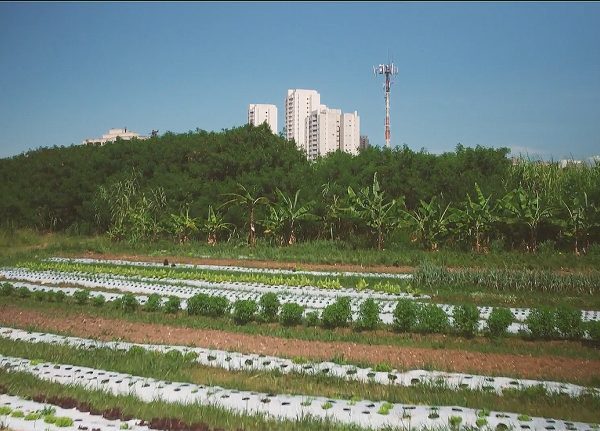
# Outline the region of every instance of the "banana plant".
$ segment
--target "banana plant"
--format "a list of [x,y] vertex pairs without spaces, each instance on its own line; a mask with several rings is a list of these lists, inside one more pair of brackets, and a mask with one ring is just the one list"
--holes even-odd
[[563,234],[573,239],[574,253],[577,255],[586,254],[589,247],[589,243],[590,231],[594,228],[600,226],[598,222],[599,209],[593,205],[589,203],[587,192],[583,192],[581,195],[577,194],[567,201],[560,199],[566,211],[567,217],[560,220],[560,224],[563,230]]
[[286,241],[288,245],[293,245],[296,241],[295,230],[297,221],[303,220],[318,219],[315,215],[310,212],[314,203],[312,201],[300,206],[298,201],[300,190],[297,190],[293,198],[284,194],[279,188],[276,188],[276,193],[280,201],[274,205],[276,205],[276,210],[283,221],[285,225],[286,237]]
[[527,192],[523,187],[519,187],[503,197],[500,203],[507,216],[506,220],[509,224],[514,226],[525,225],[528,231],[528,237],[527,250],[534,253],[537,249],[537,234],[539,226],[543,221],[548,220],[553,216],[552,211],[550,207],[545,206],[537,192]]
[[377,172],[373,177],[373,183],[371,188],[367,187],[363,188],[357,193],[350,187],[348,187],[348,195],[350,204],[349,211],[363,221],[372,231],[376,236],[378,250],[382,250],[384,243],[384,235],[396,226],[398,220],[393,210],[397,202],[394,198],[388,202],[384,202],[384,192],[381,191],[379,183],[377,179]]
[[433,196],[429,203],[420,199],[420,205],[414,211],[402,211],[404,218],[404,223],[413,229],[412,237],[414,241],[419,242],[423,248],[436,252],[439,248],[439,243],[448,230],[450,219],[448,212],[450,203],[443,209],[437,201],[436,196]]
[[285,221],[283,215],[278,206],[271,204],[269,207],[269,214],[261,223],[263,226],[265,235],[268,236],[273,237],[279,246],[283,246],[285,241],[284,236]]
[[191,237],[199,231],[199,226],[200,220],[197,218],[190,217],[189,212],[189,206],[185,205],[185,213],[183,209],[181,209],[179,214],[170,214],[170,221],[169,225],[171,232],[175,235],[181,245],[188,242]]
[[218,212],[214,212],[212,205],[209,205],[208,216],[202,228],[208,235],[207,240],[208,245],[213,246],[217,244],[218,234],[224,230],[229,230],[232,225],[229,223],[224,222],[223,216]]
[[226,196],[230,196],[233,198],[221,205],[223,207],[232,204],[242,207],[246,210],[248,217],[249,230],[248,243],[253,248],[256,244],[256,232],[255,213],[259,205],[267,205],[269,202],[267,198],[263,196],[254,196],[244,185],[237,183],[239,190],[240,188],[240,193],[227,193]]
[[489,232],[497,218],[496,211],[497,205],[492,205],[491,200],[491,195],[485,197],[477,183],[475,183],[475,196],[473,200],[467,192],[467,200],[464,204],[464,208],[457,208],[452,211],[451,217],[455,224],[455,228],[459,236],[464,236],[471,242],[473,250],[478,253],[486,250],[489,242]]

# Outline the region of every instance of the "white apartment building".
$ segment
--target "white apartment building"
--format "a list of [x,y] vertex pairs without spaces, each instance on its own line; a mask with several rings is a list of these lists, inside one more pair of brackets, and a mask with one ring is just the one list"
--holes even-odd
[[127,131],[127,128],[114,128],[109,130],[108,134],[103,134],[101,138],[89,138],[84,140],[81,144],[97,144],[102,145],[108,142],[115,142],[119,138],[123,140],[128,140],[134,139],[144,140],[150,138],[147,136],[142,136],[137,133],[131,131]]
[[342,114],[340,124],[340,150],[354,155],[358,155],[360,146],[360,119],[356,111],[353,113],[346,113]]
[[319,109],[312,112],[310,116],[306,118],[307,155],[309,160],[313,160],[320,156],[324,156],[335,151],[340,150],[355,155],[359,153],[360,139],[360,119],[356,111],[353,113],[343,113],[338,109],[332,109],[325,106],[321,105]]
[[285,100],[285,119],[286,139],[295,141],[298,148],[304,150],[308,155],[308,145],[306,135],[306,120],[310,115],[314,111],[320,108],[320,95],[316,90],[294,89],[288,89],[287,96]]
[[340,148],[340,132],[342,113],[340,109],[331,109],[321,104],[318,110],[313,111],[310,116],[306,118],[307,155],[309,160],[313,160],[320,156],[333,152]]
[[258,126],[266,122],[270,128],[273,134],[277,134],[277,106],[270,104],[250,104],[248,108],[248,124],[251,124],[255,126]]

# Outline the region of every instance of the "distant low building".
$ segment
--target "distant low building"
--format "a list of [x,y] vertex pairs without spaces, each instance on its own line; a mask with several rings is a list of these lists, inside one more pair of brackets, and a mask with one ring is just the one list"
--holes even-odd
[[136,132],[128,131],[127,128],[114,128],[109,130],[108,134],[103,134],[101,138],[90,138],[86,139],[81,143],[84,145],[102,145],[108,142],[115,142],[119,138],[123,140],[129,140],[133,139],[144,140],[150,138],[147,136],[142,136]]
[[361,135],[360,138],[359,145],[359,149],[365,149],[369,147],[370,145],[368,136],[364,135]]
[[581,160],[563,159],[559,161],[559,165],[561,168],[565,168],[569,166],[575,166],[582,165],[585,163]]

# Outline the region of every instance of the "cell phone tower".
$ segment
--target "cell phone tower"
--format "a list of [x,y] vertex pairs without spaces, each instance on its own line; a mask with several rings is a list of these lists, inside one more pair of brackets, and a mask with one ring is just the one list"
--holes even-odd
[[381,75],[385,75],[385,82],[384,86],[385,92],[386,116],[385,119],[385,135],[386,147],[389,148],[391,147],[390,140],[391,136],[390,127],[390,92],[392,80],[391,81],[392,76],[398,74],[398,69],[394,65],[392,61],[391,63],[386,65],[382,64],[373,67],[373,71],[375,76],[379,74]]

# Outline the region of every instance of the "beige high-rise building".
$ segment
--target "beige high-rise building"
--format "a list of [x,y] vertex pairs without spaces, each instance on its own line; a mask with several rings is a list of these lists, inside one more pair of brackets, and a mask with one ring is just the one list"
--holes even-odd
[[355,110],[354,113],[345,113],[341,115],[340,128],[340,149],[345,152],[358,156],[360,144],[360,118]]
[[308,144],[306,136],[306,119],[310,116],[312,112],[320,107],[320,95],[316,90],[294,89],[288,89],[287,96],[285,100],[285,122],[286,138],[289,140],[294,140],[298,148],[304,150],[308,155]]
[[248,108],[248,124],[251,124],[255,126],[258,126],[265,123],[269,126],[273,134],[277,134],[277,106],[270,104],[250,104]]
[[319,109],[312,112],[310,116],[306,118],[307,154],[308,160],[313,160],[320,156],[324,156],[335,151],[340,150],[354,155],[358,154],[360,142],[360,119],[356,111],[353,113],[343,113],[338,109],[332,109],[325,106],[321,105]]

